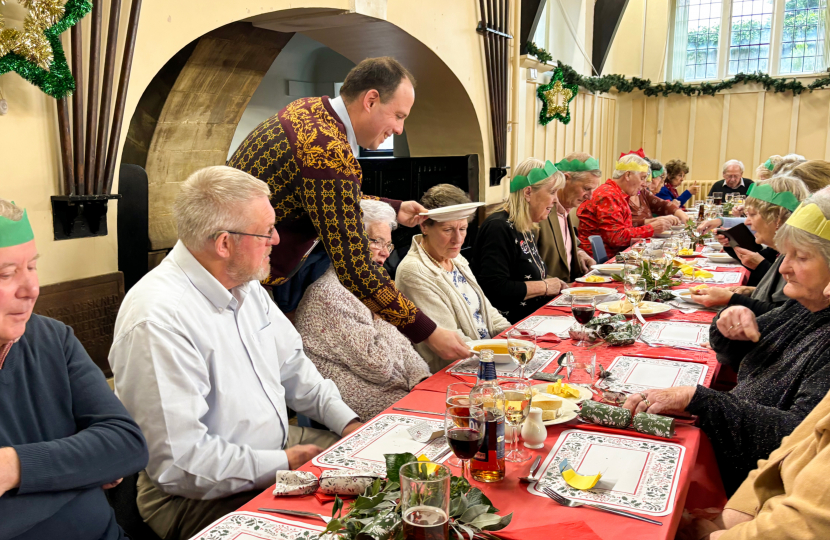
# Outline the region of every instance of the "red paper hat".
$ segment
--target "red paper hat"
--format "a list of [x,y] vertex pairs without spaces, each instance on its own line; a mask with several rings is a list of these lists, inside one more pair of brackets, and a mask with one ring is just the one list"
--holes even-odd
[[644,159],[646,158],[643,148],[641,148],[635,151],[630,151],[626,153],[621,153],[618,159],[620,159],[626,155],[629,155],[634,154]]

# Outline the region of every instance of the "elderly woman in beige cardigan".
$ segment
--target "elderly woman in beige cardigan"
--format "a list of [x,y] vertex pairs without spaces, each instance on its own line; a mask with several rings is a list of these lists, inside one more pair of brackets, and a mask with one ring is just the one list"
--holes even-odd
[[[471,217],[440,222],[429,219],[420,225],[422,234],[414,237],[409,251],[396,270],[396,286],[440,327],[458,332],[466,340],[488,339],[495,336],[510,326],[510,322],[495,309],[486,297],[477,282],[466,260],[460,253]],[[447,184],[440,184],[427,191],[421,199],[421,204],[431,210],[437,208],[470,202],[469,197],[458,187]],[[427,362],[432,372],[436,372],[449,364],[422,344],[414,346]]]
[[[307,289],[295,314],[295,325],[303,340],[304,351],[323,377],[330,379],[336,384],[344,401],[365,422],[378,414],[408,394],[413,387],[430,375],[428,366],[414,349],[410,341],[392,325],[376,316],[358,299],[340,283],[332,266]],[[395,211],[388,203],[372,200],[362,200],[363,221],[370,243],[372,260],[382,266],[392,250],[391,231],[397,225]]]

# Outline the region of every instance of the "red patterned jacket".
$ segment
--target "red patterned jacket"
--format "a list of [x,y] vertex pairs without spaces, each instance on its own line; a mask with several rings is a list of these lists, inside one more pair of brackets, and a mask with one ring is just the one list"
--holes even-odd
[[580,247],[593,257],[593,253],[588,238],[596,234],[602,238],[608,257],[612,258],[618,253],[629,247],[632,238],[650,238],[655,234],[652,226],[633,227],[631,209],[629,205],[629,196],[612,180],[608,180],[595,191],[591,199],[581,204],[578,209]]

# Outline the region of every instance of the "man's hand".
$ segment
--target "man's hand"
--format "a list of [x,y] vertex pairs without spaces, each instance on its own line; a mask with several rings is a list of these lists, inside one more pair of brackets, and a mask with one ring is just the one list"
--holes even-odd
[[717,327],[723,336],[731,340],[758,342],[761,336],[754,313],[746,307],[742,306],[733,306],[722,311],[717,322]]
[[743,265],[749,269],[753,270],[757,268],[759,264],[766,259],[758,253],[739,247],[733,249]]
[[471,351],[469,345],[461,339],[457,333],[438,327],[427,339],[426,342],[430,349],[441,357],[442,359],[452,361],[471,357]]
[[120,478],[115,481],[107,484],[104,484],[102,487],[103,490],[108,490],[113,488],[119,485],[123,480],[123,478]]
[[309,461],[322,452],[324,449],[316,445],[310,444],[306,444],[302,445],[297,445],[290,447],[285,450],[288,460],[290,469],[295,470]]
[[697,230],[698,234],[704,234],[712,231],[716,229],[722,225],[722,219],[718,218],[707,220],[698,225]]
[[19,487],[20,481],[20,464],[18,456],[14,449],[10,447],[0,448],[0,496],[12,489]]
[[400,209],[397,215],[397,221],[401,224],[408,227],[413,227],[425,221],[427,217],[418,214],[427,212],[428,210],[416,201],[406,201],[401,204]]
[[586,252],[579,250],[577,254],[580,269],[583,273],[587,273],[593,265],[597,264],[595,260],[589,256]]
[[359,428],[364,425],[358,419],[354,419],[343,429],[341,433],[341,437],[346,437]]
[[732,208],[731,215],[734,217],[740,217],[744,216],[744,205],[738,205]]

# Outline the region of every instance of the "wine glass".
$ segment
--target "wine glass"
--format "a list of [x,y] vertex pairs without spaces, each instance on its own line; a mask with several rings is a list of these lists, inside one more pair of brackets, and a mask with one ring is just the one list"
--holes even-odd
[[645,279],[641,278],[636,280],[632,280],[625,283],[625,291],[626,299],[635,307],[639,306],[645,295],[647,288]]
[[462,470],[462,477],[470,481],[469,466],[468,461],[476,456],[482,445],[486,429],[486,415],[483,409],[478,407],[467,407],[466,412],[461,409],[447,409],[445,413],[445,435],[449,445]]
[[532,400],[532,391],[529,382],[525,380],[518,380],[514,379],[499,383],[505,397],[505,418],[512,430],[511,449],[505,456],[506,461],[517,463],[528,461],[532,457],[528,452],[518,446],[518,440],[522,425],[528,415]]
[[[565,365],[568,384],[580,383],[584,383],[587,376],[589,386],[593,386],[595,382],[596,368],[596,354],[585,351],[574,351],[572,355],[567,356],[563,363]],[[581,375],[584,371],[585,376]]]
[[650,260],[650,268],[652,279],[656,282],[663,274],[666,268],[666,257],[662,256],[654,258]]
[[525,380],[525,370],[526,366],[534,356],[537,348],[537,334],[532,330],[514,328],[507,333],[508,347],[508,351],[510,355],[520,366],[520,378]]
[[577,326],[576,330],[580,337],[580,339],[575,346],[582,346],[586,343],[584,339],[585,333],[584,325],[591,321],[595,315],[596,303],[596,297],[585,297],[572,294],[569,297],[572,313],[577,322]]
[[[470,403],[469,395],[473,385],[463,382],[448,384],[446,395],[446,412],[455,415],[465,415],[469,413]],[[462,467],[461,461],[453,456],[448,459],[445,463],[454,467]]]

